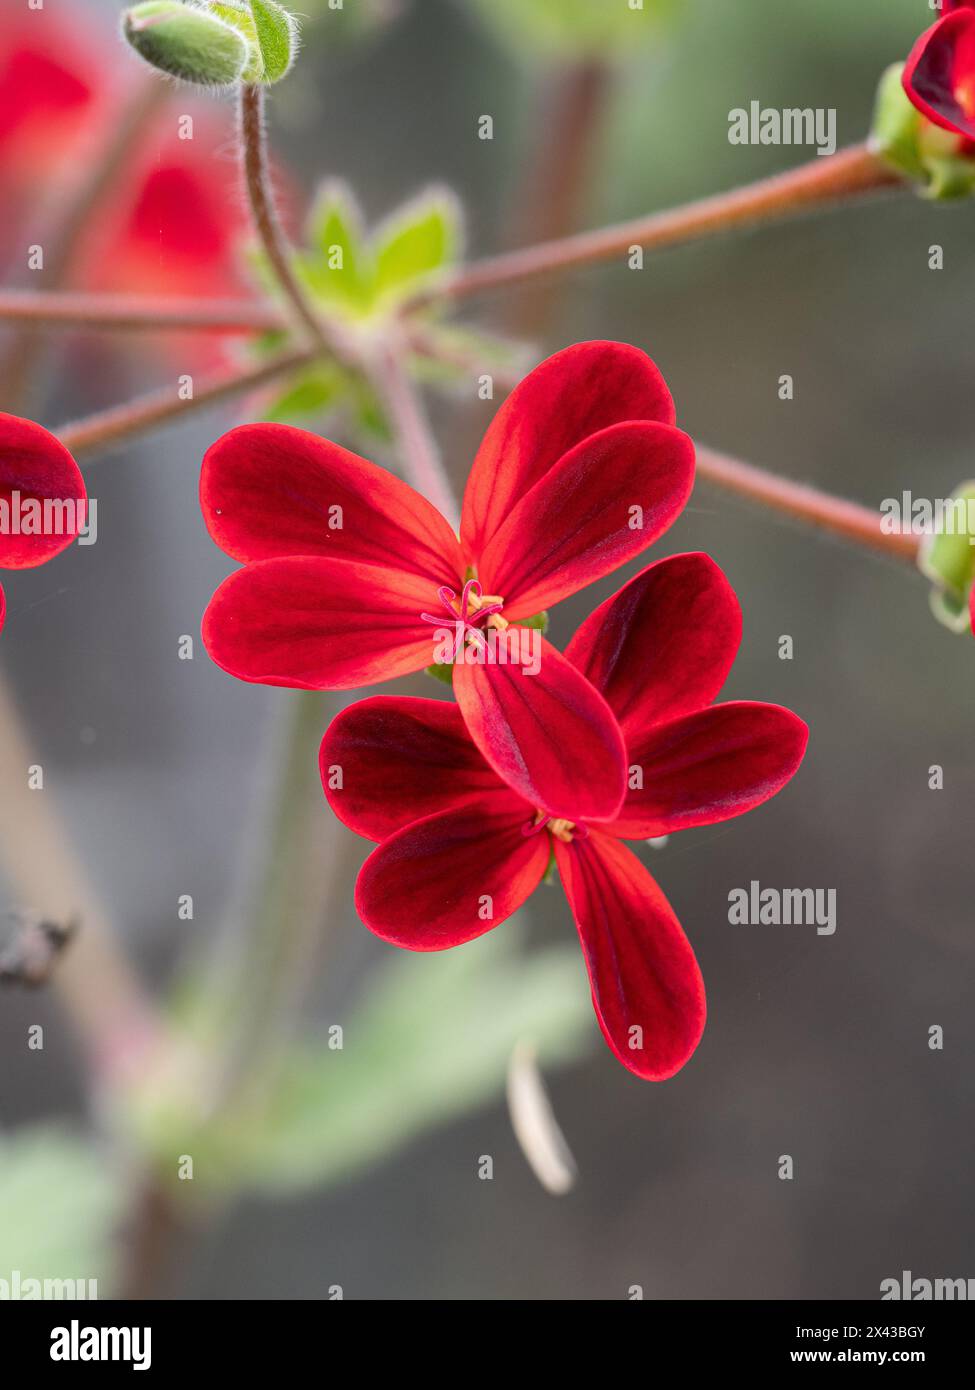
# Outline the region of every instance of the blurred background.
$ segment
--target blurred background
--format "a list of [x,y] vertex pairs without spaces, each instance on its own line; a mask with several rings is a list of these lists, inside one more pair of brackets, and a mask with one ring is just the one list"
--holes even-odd
[[[975,643],[936,624],[919,575],[752,510],[700,482],[685,514],[649,556],[703,548],[725,569],[743,604],[745,641],[724,695],[791,706],[812,729],[806,764],[781,796],[743,819],[640,849],[693,942],[708,987],[709,1025],[696,1056],[673,1081],[651,1086],[625,1073],[600,1041],[570,915],[558,886],[540,890],[519,917],[451,958],[407,958],[371,937],[353,912],[352,882],[368,847],[315,807],[330,887],[301,1008],[299,1040],[344,1027],[344,1051],[313,1050],[300,1079],[301,1104],[262,1115],[243,1176],[201,1160],[152,1290],[174,1298],[310,1298],[453,1299],[618,1299],[639,1284],[646,1298],[875,1299],[885,1276],[968,1277],[972,1270],[972,792],[975,785]],[[375,221],[431,182],[449,184],[464,205],[470,255],[522,242],[554,209],[531,206],[531,189],[560,159],[563,93],[588,69],[590,173],[576,181],[564,218],[588,227],[729,188],[812,157],[812,150],[729,145],[728,112],[738,106],[836,107],[840,145],[865,138],[878,77],[931,19],[926,0],[671,1],[639,42],[603,46],[600,25],[573,47],[529,22],[533,5],[450,0],[345,4],[344,15],[309,1],[302,55],[269,104],[279,183],[295,227],[319,180],[342,177]],[[98,504],[98,542],[38,570],[3,575],[9,605],[0,661],[55,799],[113,924],[155,994],[170,995],[215,942],[232,954],[259,857],[276,727],[295,693],[238,684],[206,659],[176,657],[230,563],[207,538],[196,499],[200,457],[220,432],[261,409],[253,400],[205,412],[90,463],[84,473]],[[548,303],[532,305],[532,359],[588,336],[628,340],[649,352],[666,375],[684,428],[713,446],[874,506],[906,489],[933,499],[972,475],[970,389],[975,209],[930,206],[908,193],[647,259],[640,274],[612,264],[561,278]],[[52,992],[0,994],[0,1268],[121,1281],[131,1229],[132,1134],[141,1135],[171,1168],[195,1143],[153,1083],[109,1144],[73,1032]],[[234,243],[243,217],[233,158],[233,105],[171,89],[163,119],[142,140],[148,176],[166,166],[174,112],[198,111],[203,176],[178,197],[213,234],[211,262],[180,246],[180,218],[124,201],[73,259],[67,285],[186,293],[247,291]],[[240,341],[77,332],[46,335],[20,398],[50,427],[244,352]],[[30,83],[0,118],[8,287],[31,287],[20,250],[77,154],[57,122],[27,143]],[[580,1169],[574,1190],[559,1199],[541,1189],[516,1145],[501,1092],[509,1045],[536,1032],[556,1114]],[[728,893],[750,883],[837,890],[837,929],[728,925]],[[69,67],[83,58],[124,101],[144,72],[114,39],[118,4],[76,1]],[[458,488],[494,408],[463,380],[429,396],[437,435]],[[642,561],[558,607],[549,634],[558,646]],[[514,290],[462,309],[470,323],[517,334],[528,315]],[[307,742],[312,765],[321,730],[347,697],[325,696]],[[54,106],[87,139],[68,81]],[[444,693],[420,676],[397,684],[398,693]],[[34,1023],[46,1029],[41,1053],[23,1043]],[[483,113],[494,115],[494,141],[476,138]],[[615,11],[622,0],[588,0],[583,12]],[[778,399],[781,373],[795,378],[795,400]],[[932,244],[944,246],[944,270],[927,268]],[[944,766],[944,790],[928,789],[931,765]],[[189,893],[194,920],[178,920],[178,896]],[[779,660],[780,635],[794,638],[794,660]],[[478,1179],[479,1156],[493,1156],[493,1180]],[[944,1050],[928,1049],[930,1026],[944,1028]],[[2,40],[12,53],[34,16]],[[777,1175],[784,1154],[794,1158],[794,1181]]]

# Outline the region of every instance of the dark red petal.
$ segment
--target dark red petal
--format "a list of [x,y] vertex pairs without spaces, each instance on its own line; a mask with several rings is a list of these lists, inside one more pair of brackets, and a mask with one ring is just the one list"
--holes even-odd
[[578,929],[590,979],[595,1010],[606,1041],[624,1066],[646,1080],[663,1080],[675,1074],[690,1059],[702,1036],[706,1015],[704,984],[694,953],[670,905],[653,878],[628,848],[598,832],[569,844],[554,842],[560,876]]
[[658,722],[668,720],[710,704],[722,688],[740,645],[742,621],[739,603],[724,574],[708,555],[690,552],[662,559],[641,572],[601,605],[581,624],[564,654],[606,698],[628,739]]
[[391,473],[337,445],[305,431],[278,424],[252,424],[233,429],[214,444],[204,458],[200,485],[201,507],[212,538],[231,557],[246,562],[290,555],[320,556],[398,569],[429,578],[432,594],[440,584],[456,586],[463,573],[459,545],[447,521],[425,498]]
[[643,420],[674,424],[675,414],[672,398],[657,367],[645,353],[627,344],[594,340],[573,345],[542,362],[510,394],[487,429],[468,480],[463,505],[462,536],[466,554],[476,562],[500,527],[511,509],[563,455],[593,434],[625,420]]
[[641,553],[671,525],[685,505],[693,485],[694,449],[689,436],[671,426],[638,421],[616,425],[588,439],[560,460],[514,509],[484,551],[478,573],[486,592],[504,597],[506,617],[511,621],[538,612],[609,573]]
[[[13,569],[30,568],[43,564],[68,547],[78,535],[78,523],[84,524],[87,512],[87,494],[81,473],[71,454],[57,438],[33,421],[0,413],[0,566]],[[39,504],[37,515],[47,534],[14,534],[14,526],[33,525],[34,503]],[[44,502],[53,504],[44,518]]]
[[902,75],[903,86],[912,103],[931,121],[943,128],[975,138],[975,9],[967,6],[951,11],[918,38],[909,56]]
[[210,657],[227,672],[245,681],[313,689],[352,688],[419,670],[434,661],[434,629],[418,616],[430,601],[430,584],[411,575],[340,560],[294,556],[256,562],[231,574],[214,594],[203,618],[202,637]]
[[609,829],[622,838],[649,838],[696,826],[713,824],[744,814],[778,793],[797,771],[806,749],[809,729],[800,718],[784,707],[760,702],[726,702],[656,726],[627,744],[632,778],[637,767],[642,775],[642,789],[630,789],[619,817]]
[[[510,793],[473,745],[459,710],[452,702],[428,699],[379,696],[357,702],[341,712],[327,729],[320,748],[320,768],[325,795],[334,812],[349,828],[370,839],[380,841],[412,822],[473,800],[483,804],[494,794],[510,799]],[[532,807],[523,807],[523,823],[532,819]]]
[[605,700],[539,633],[513,627],[506,634],[511,641],[533,641],[539,669],[533,674],[513,660],[514,646],[507,647],[508,663],[458,664],[454,672],[454,693],[472,739],[499,776],[526,801],[553,816],[573,821],[611,819],[621,806],[625,789],[626,754],[622,734]]
[[514,796],[494,798],[490,807],[467,806],[432,815],[401,830],[382,843],[367,859],[357,881],[356,904],[361,920],[377,935],[398,946],[421,951],[438,950],[468,942],[497,926],[520,907],[537,886],[545,872],[549,859],[548,835],[524,835],[524,807]]

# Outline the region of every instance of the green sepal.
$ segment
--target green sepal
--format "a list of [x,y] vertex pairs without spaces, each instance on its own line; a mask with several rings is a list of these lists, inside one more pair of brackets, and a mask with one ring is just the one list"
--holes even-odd
[[425,673],[435,679],[447,685],[452,688],[454,667],[453,664],[433,664],[425,668]]
[[519,626],[537,630],[543,634],[548,631],[549,621],[549,616],[547,610],[542,611],[528,618],[522,619],[518,619],[516,625]]
[[211,87],[230,86],[241,80],[251,57],[251,47],[239,29],[220,18],[214,11],[177,3],[173,0],[146,0],[123,13],[121,23],[123,37],[142,59],[157,70],[183,81]]
[[263,67],[261,81],[266,84],[276,83],[286,76],[293,64],[298,49],[298,29],[296,20],[284,7],[273,0],[249,0]]
[[248,83],[256,83],[261,80],[264,68],[256,27],[253,16],[245,0],[210,0],[210,8],[213,13],[240,32],[248,45],[249,56],[244,70],[241,75],[241,80]]

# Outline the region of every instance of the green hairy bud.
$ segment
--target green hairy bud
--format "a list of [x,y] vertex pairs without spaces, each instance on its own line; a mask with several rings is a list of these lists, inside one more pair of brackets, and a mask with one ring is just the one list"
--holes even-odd
[[251,59],[251,47],[240,30],[221,19],[211,10],[170,0],[146,0],[123,13],[122,32],[126,40],[142,59],[158,70],[183,81],[208,86],[230,86],[241,79]]

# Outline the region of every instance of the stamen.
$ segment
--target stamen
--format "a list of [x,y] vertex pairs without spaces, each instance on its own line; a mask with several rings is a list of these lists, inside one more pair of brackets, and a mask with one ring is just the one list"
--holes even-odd
[[582,823],[576,823],[560,818],[549,818],[543,810],[536,810],[534,820],[525,824],[522,828],[522,833],[526,838],[535,835],[545,828],[555,838],[566,844],[571,843],[575,838],[582,839],[586,838],[589,833],[588,827]]
[[[458,604],[457,593],[446,585],[438,588],[438,596],[452,623],[462,623],[466,637],[483,650],[486,645],[483,630],[475,625],[481,619],[493,620],[499,625],[505,621],[496,617],[503,605],[503,599],[492,595],[488,599],[482,598],[480,582],[474,578],[466,581]],[[443,617],[421,611],[421,619],[436,626],[443,626]]]

